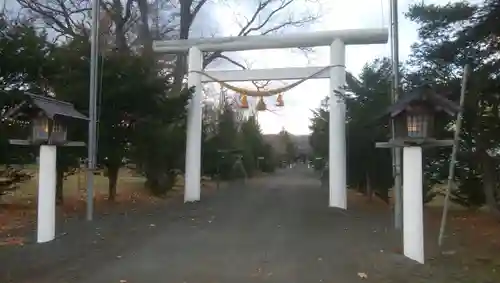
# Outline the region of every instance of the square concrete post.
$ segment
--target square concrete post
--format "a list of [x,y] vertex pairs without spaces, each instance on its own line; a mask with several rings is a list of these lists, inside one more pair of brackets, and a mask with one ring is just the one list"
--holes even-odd
[[403,231],[404,255],[409,258],[423,264],[424,262],[424,242],[423,207],[423,180],[422,157],[422,147],[404,147],[403,150]]
[[56,146],[50,145],[40,145],[39,161],[38,188],[37,221],[37,242],[42,243],[52,241],[55,237],[55,212],[56,204],[55,200],[56,194],[56,168],[57,150]]

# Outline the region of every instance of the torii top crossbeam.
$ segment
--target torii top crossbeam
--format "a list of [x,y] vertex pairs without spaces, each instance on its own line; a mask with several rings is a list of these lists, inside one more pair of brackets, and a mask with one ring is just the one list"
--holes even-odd
[[388,28],[382,28],[380,29],[357,29],[341,30],[321,31],[281,35],[269,35],[239,36],[215,38],[205,38],[195,39],[177,40],[155,41],[153,45],[154,52],[169,53],[186,52],[192,47],[196,46],[202,51],[208,52],[223,51],[236,51],[266,49],[287,48],[329,46],[334,39],[339,39],[346,45],[385,44],[388,40]]

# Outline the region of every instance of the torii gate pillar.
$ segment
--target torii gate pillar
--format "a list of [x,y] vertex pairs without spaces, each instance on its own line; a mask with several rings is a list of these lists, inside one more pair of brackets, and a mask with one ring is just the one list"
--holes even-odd
[[[188,87],[196,87],[189,104],[187,122],[186,158],[185,161],[185,184],[184,201],[187,202],[199,201],[201,192],[201,152],[202,130],[202,86],[201,75],[200,73],[190,72],[188,75]],[[190,47],[188,55],[188,71],[202,71],[203,59],[203,55],[199,48],[195,47]]]
[[346,192],[346,182],[347,178],[346,161],[345,113],[346,109],[344,99],[338,95],[343,94],[346,82],[345,59],[345,43],[336,38],[330,46],[330,63],[331,67],[330,72],[329,109],[329,188],[329,206],[346,209],[347,205]]

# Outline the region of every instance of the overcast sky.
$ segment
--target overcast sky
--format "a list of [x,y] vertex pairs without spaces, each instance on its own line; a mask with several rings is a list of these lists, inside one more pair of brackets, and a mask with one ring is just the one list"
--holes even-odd
[[[264,133],[278,133],[283,127],[288,131],[294,134],[309,134],[309,120],[311,116],[311,109],[318,107],[320,102],[328,93],[328,79],[315,79],[307,82],[287,92],[284,97],[285,107],[275,112],[259,112],[259,120]],[[310,30],[327,30],[365,28],[374,28],[389,27],[389,0],[320,0],[323,16],[321,21],[308,28]],[[313,66],[325,66],[329,64],[328,47],[316,48],[312,54],[305,56],[299,52],[290,50],[269,50],[238,52],[230,55],[240,58],[244,58],[252,63],[251,68],[265,68]],[[390,47],[388,43],[384,45],[354,46],[348,46],[346,52],[346,62],[347,70],[357,75],[363,66],[368,62],[384,56],[390,56]],[[405,60],[410,52],[410,45],[417,40],[417,26],[405,18],[404,14],[411,3],[422,2],[424,0],[399,0],[400,59]],[[239,29],[235,22],[234,10],[223,5],[215,5],[209,8],[214,12],[219,24],[218,33],[222,35],[234,35]],[[450,2],[445,0],[425,0],[425,4],[444,4]],[[282,86],[281,82],[276,82],[272,88]],[[207,68],[221,69],[221,66],[214,65]],[[244,83],[236,83],[235,85],[252,86]],[[272,105],[275,101],[271,99],[267,104]],[[251,14],[251,9],[246,14]],[[241,5],[240,9],[245,9]],[[244,10],[238,12],[245,13]]]

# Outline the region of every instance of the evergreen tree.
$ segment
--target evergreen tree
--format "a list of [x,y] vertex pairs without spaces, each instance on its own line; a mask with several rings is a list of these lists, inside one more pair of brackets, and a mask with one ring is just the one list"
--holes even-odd
[[[374,189],[376,194],[387,202],[389,197],[388,193],[392,183],[392,175],[391,156],[389,150],[375,148],[375,143],[379,141],[386,141],[390,133],[387,121],[373,121],[382,114],[390,104],[390,81],[391,65],[389,60],[385,58],[366,65],[362,70],[359,79],[356,84],[349,84],[349,93],[353,94],[345,97],[347,122],[346,126],[348,183],[351,188],[364,188],[368,186]],[[311,121],[311,132],[310,142],[317,165],[322,168],[328,159],[329,121],[328,99],[324,99],[318,109],[314,110],[314,116]]]
[[[423,80],[431,80],[439,91],[458,101],[462,71],[465,64],[470,64],[473,70],[469,80],[464,108],[463,130],[460,139],[460,146],[456,174],[458,188],[453,192],[454,200],[464,205],[477,207],[486,202],[491,211],[500,218],[498,202],[500,191],[497,182],[499,176],[498,149],[498,141],[500,137],[500,117],[499,113],[500,99],[498,92],[499,61],[498,56],[498,39],[500,35],[498,20],[500,13],[500,4],[496,1],[489,0],[476,5],[464,2],[442,5],[430,5],[420,4],[411,6],[407,16],[412,20],[419,24],[419,42],[414,46],[410,64],[416,71],[408,77],[407,85],[417,85]],[[450,149],[437,149],[429,156],[428,165],[432,173],[429,179],[433,183],[440,183],[447,178]],[[453,127],[436,127],[445,131]]]

